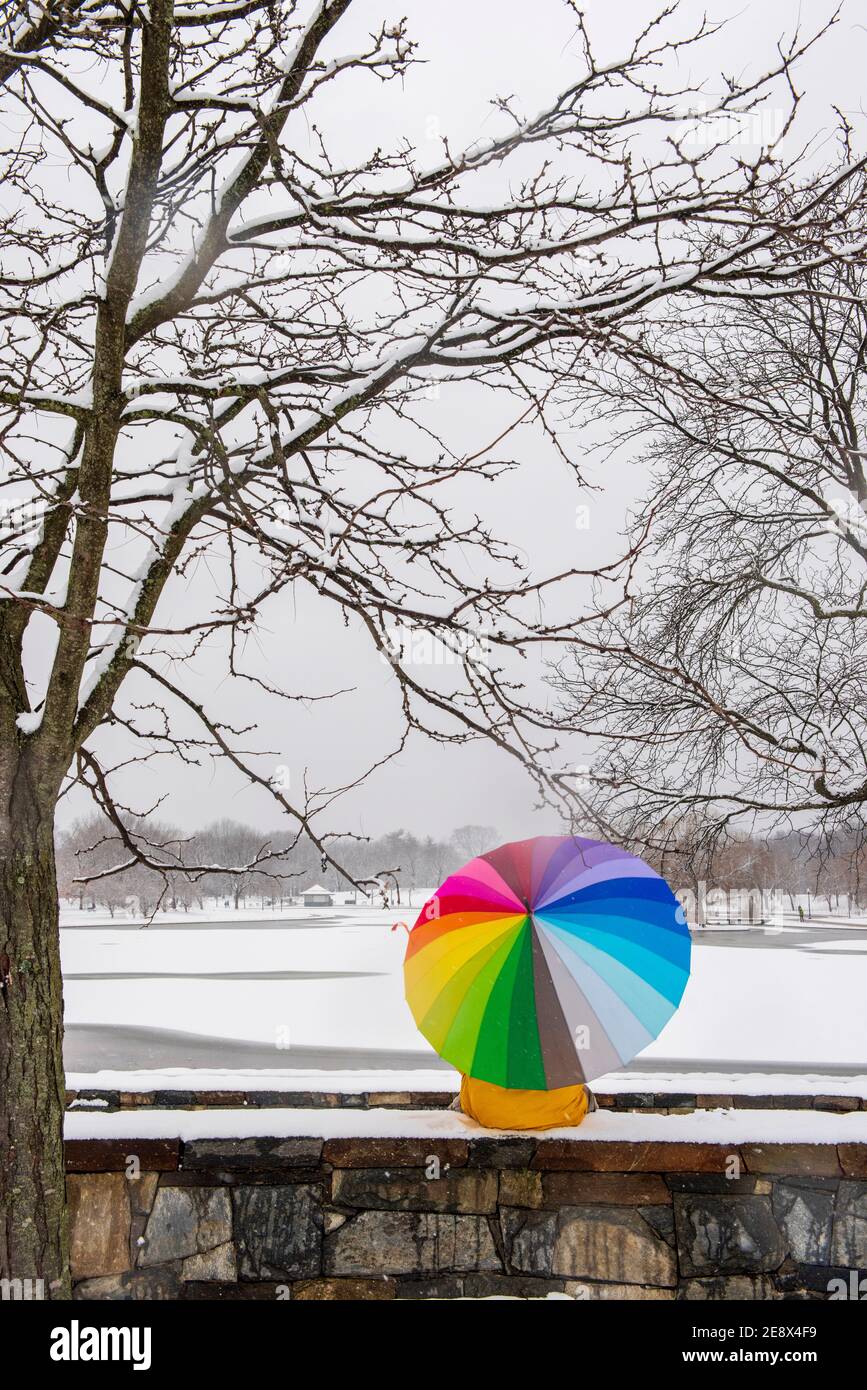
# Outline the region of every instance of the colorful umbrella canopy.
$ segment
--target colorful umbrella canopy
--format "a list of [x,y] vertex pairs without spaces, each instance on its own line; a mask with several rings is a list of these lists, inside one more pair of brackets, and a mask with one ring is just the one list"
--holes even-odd
[[682,910],[667,883],[642,860],[606,842],[570,837],[541,837],[507,844],[475,859],[448,879],[422,910],[408,938],[405,966],[406,997],[419,1029],[443,1058],[467,1075],[511,1089],[551,1089],[592,1079],[628,1063],[657,1037],[678,1006],[690,971],[690,935]]

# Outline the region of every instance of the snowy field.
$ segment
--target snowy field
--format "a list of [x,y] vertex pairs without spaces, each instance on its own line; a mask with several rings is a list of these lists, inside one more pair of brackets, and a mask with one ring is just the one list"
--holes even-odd
[[[457,1085],[456,1074],[438,1059],[418,1032],[403,998],[402,966],[407,933],[394,921],[414,919],[417,910],[341,907],[330,909],[288,908],[277,914],[225,912],[226,920],[181,913],[146,926],[87,913],[65,913],[62,940],[67,1026],[67,1069],[72,1087],[122,1085],[127,1089],[202,1087],[339,1090],[448,1089]],[[842,1094],[863,1091],[867,1073],[867,923],[828,921],[768,928],[731,928],[698,932],[694,940],[693,971],[681,1008],[655,1043],[629,1069],[596,1082],[599,1089],[707,1090],[776,1093],[808,1089]]]

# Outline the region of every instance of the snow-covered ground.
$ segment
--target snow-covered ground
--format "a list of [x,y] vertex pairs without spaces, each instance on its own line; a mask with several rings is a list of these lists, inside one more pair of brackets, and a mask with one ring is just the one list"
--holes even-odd
[[[342,907],[331,909],[292,908],[270,914],[225,912],[224,919],[179,913],[146,927],[85,912],[65,914],[63,940],[69,1081],[72,1086],[318,1090],[449,1089],[457,1084],[456,1074],[436,1057],[415,1027],[403,997],[402,966],[407,932],[393,923],[416,915],[408,910]],[[855,922],[742,931],[709,931],[696,934],[693,970],[681,1007],[662,1034],[627,1071],[596,1080],[598,1089],[776,1093],[798,1090],[862,1094],[867,1080],[867,930]]]
[[[506,1132],[487,1130],[462,1114],[451,1111],[368,1109],[280,1109],[268,1110],[141,1110],[106,1113],[90,1110],[66,1113],[65,1132],[67,1139],[98,1138],[111,1139],[179,1138],[183,1139],[318,1136],[326,1138],[392,1137],[465,1138]],[[537,1135],[547,1139],[563,1137],[579,1143],[590,1141],[645,1143],[783,1143],[838,1144],[867,1142],[867,1112],[838,1115],[807,1111],[719,1109],[687,1115],[662,1116],[600,1111],[587,1116],[579,1128],[551,1129]]]

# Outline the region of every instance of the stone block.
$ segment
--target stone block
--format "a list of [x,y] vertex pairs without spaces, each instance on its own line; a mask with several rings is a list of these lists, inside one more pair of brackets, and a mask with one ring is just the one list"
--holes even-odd
[[508,1168],[529,1168],[538,1141],[530,1139],[511,1138],[501,1139],[475,1138],[469,1141],[469,1151],[468,1164],[472,1167],[489,1167],[501,1170]]
[[544,1299],[551,1295],[562,1295],[565,1290],[565,1281],[559,1280],[492,1273],[468,1274],[464,1280],[464,1296],[473,1299],[502,1298]]
[[835,1194],[832,1187],[811,1188],[805,1183],[788,1183],[783,1179],[774,1184],[772,1204],[774,1215],[785,1239],[788,1254],[797,1262],[807,1264],[827,1264],[830,1252]]
[[571,1298],[582,1301],[673,1301],[675,1297],[675,1288],[666,1287],[616,1283],[598,1283],[591,1281],[566,1281],[565,1291]]
[[174,1301],[180,1297],[181,1289],[175,1270],[162,1268],[148,1271],[135,1271],[85,1280],[74,1286],[73,1300],[124,1301]]
[[336,1168],[385,1168],[404,1167],[427,1168],[431,1158],[437,1158],[443,1171],[448,1167],[465,1166],[468,1158],[468,1141],[455,1139],[441,1140],[422,1138],[349,1138],[325,1140],[322,1159]]
[[867,1143],[850,1143],[837,1146],[838,1159],[842,1172],[846,1177],[867,1179]]
[[394,1211],[363,1211],[325,1239],[324,1271],[330,1275],[408,1274],[435,1274],[481,1270],[498,1270],[502,1267],[487,1220],[482,1216]]
[[676,1236],[673,1209],[673,1205],[653,1205],[639,1207],[639,1213],[652,1229],[672,1248],[676,1248]]
[[235,1245],[229,1241],[200,1254],[191,1256],[183,1260],[180,1277],[184,1281],[211,1282],[234,1282],[237,1278],[237,1263]]
[[138,1259],[139,1267],[151,1267],[208,1251],[232,1239],[232,1220],[229,1194],[225,1189],[210,1187],[160,1187],[157,1192],[144,1232],[144,1240]]
[[734,1275],[725,1277],[688,1279],[681,1282],[677,1290],[677,1301],[762,1301],[779,1299],[782,1295],[776,1290],[773,1280],[767,1275],[752,1276],[744,1275]]
[[677,1283],[677,1267],[674,1252],[635,1210],[601,1206],[562,1208],[558,1214],[557,1231],[551,1270],[553,1274],[580,1280],[672,1287]]
[[520,1273],[534,1275],[551,1275],[553,1256],[557,1232],[557,1216],[555,1212],[501,1207],[500,1218],[507,1260],[510,1268]]
[[244,1091],[218,1090],[196,1092],[196,1108],[244,1108],[249,1104],[248,1093]]
[[867,1268],[867,1182],[842,1181],[839,1186],[834,1217],[831,1258],[833,1264],[863,1271]]
[[842,1114],[858,1111],[860,1107],[860,1098],[851,1096],[818,1095],[814,1097],[813,1105],[816,1110],[826,1112]]
[[842,1175],[835,1145],[829,1144],[747,1144],[740,1146],[747,1172],[790,1176],[797,1175],[823,1177],[833,1177]]
[[538,1208],[543,1205],[543,1175],[539,1172],[524,1168],[503,1170],[499,1175],[499,1201],[501,1205],[509,1207]]
[[152,1207],[156,1194],[160,1174],[153,1172],[143,1172],[138,1179],[128,1179],[127,1183],[131,1210],[137,1215],[142,1216],[148,1215]]
[[245,1139],[199,1140],[184,1143],[181,1164],[183,1169],[203,1170],[216,1169],[227,1171],[269,1170],[298,1167],[315,1169],[321,1161],[323,1143],[322,1139],[308,1138],[275,1139],[258,1137]]
[[671,1198],[663,1178],[659,1174],[595,1172],[546,1172],[542,1178],[543,1206],[611,1204],[626,1206],[642,1206],[656,1203],[670,1204]]
[[66,1171],[91,1173],[119,1171],[124,1172],[130,1167],[130,1158],[135,1158],[141,1171],[167,1172],[177,1170],[179,1162],[179,1141],[170,1139],[84,1139],[66,1141],[65,1146]]
[[773,1184],[771,1178],[742,1173],[740,1177],[731,1177],[718,1173],[674,1173],[665,1175],[666,1185],[671,1192],[688,1192],[711,1193],[723,1195],[768,1195],[772,1190]]
[[551,1170],[611,1172],[724,1172],[736,1148],[715,1144],[668,1142],[640,1143],[605,1141],[552,1139],[539,1141],[531,1166],[535,1169]]
[[786,1242],[774,1215],[770,1196],[718,1196],[710,1194],[675,1194],[674,1208],[680,1269],[684,1276],[711,1276],[730,1273],[756,1273],[776,1270],[786,1256]]
[[314,1301],[390,1301],[395,1299],[397,1292],[395,1281],[389,1278],[370,1279],[354,1278],[325,1278],[309,1281],[300,1281],[292,1285],[291,1300]]
[[465,1279],[483,1277],[474,1275],[462,1276],[447,1275],[428,1279],[402,1278],[396,1280],[396,1299],[401,1300],[453,1300],[463,1298]]
[[423,1170],[407,1169],[388,1170],[351,1168],[343,1170],[335,1170],[332,1176],[332,1200],[336,1205],[387,1210],[426,1210],[466,1214],[495,1212],[497,1203],[498,1175],[494,1170],[461,1168],[450,1169],[437,1178],[428,1178]]
[[180,1297],[185,1301],[288,1301],[291,1296],[292,1286],[284,1282],[234,1282],[222,1283],[210,1281],[190,1281],[182,1284]]
[[70,1262],[73,1280],[121,1273],[131,1268],[130,1235],[131,1215],[127,1181],[122,1173],[97,1173],[84,1175],[70,1174],[67,1179],[70,1227]]
[[317,1187],[306,1184],[272,1186],[240,1186],[232,1192],[235,1237],[239,1259],[239,1271],[241,1279],[264,1280],[311,1277],[320,1274],[323,1231],[323,1218]]

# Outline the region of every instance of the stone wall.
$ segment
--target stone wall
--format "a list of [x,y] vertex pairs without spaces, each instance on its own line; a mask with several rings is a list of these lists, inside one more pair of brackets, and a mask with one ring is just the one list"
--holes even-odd
[[682,1299],[828,1298],[830,1280],[864,1277],[867,1267],[867,1145],[648,1143],[526,1138],[311,1138],[228,1140],[72,1140],[67,1146],[76,1299],[380,1299],[566,1295],[579,1298]]
[[[67,1108],[72,1111],[97,1107],[104,1113],[150,1109],[288,1109],[368,1109],[440,1110],[448,1107],[457,1091],[375,1091],[341,1092],[266,1090],[224,1091],[182,1090],[130,1091],[99,1089],[81,1089],[66,1091]],[[660,1091],[606,1093],[593,1091],[598,1110],[645,1114],[685,1114],[706,1110],[726,1109],[808,1111],[842,1114],[867,1110],[867,1098],[847,1091],[837,1094],[806,1093],[733,1094]]]

